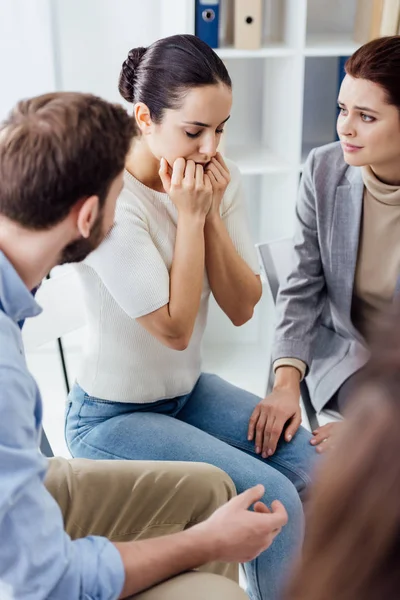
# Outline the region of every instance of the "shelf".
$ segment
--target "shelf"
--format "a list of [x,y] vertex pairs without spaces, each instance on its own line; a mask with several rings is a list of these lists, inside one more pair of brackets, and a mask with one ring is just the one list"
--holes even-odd
[[232,59],[255,58],[280,57],[293,56],[295,53],[295,49],[282,43],[276,43],[265,46],[258,49],[252,50],[239,49],[229,46],[216,49],[216,53],[223,59]]
[[202,355],[203,359],[202,371],[214,373],[233,384],[260,396],[265,395],[269,370],[269,353],[258,344],[208,344],[203,347]]
[[308,36],[304,53],[307,56],[349,56],[360,46],[347,35],[331,34],[325,33],[327,34],[313,34]]
[[227,157],[236,163],[243,175],[254,175],[272,173],[284,173],[290,171],[291,168],[289,164],[275,155],[268,148],[261,146],[228,146],[225,153]]

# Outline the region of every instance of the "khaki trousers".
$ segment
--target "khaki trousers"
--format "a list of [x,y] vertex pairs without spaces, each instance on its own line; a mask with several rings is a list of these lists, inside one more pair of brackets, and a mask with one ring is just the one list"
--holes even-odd
[[[113,541],[140,540],[178,532],[203,521],[219,507],[235,495],[235,488],[229,476],[215,467],[201,463],[159,462],[153,461],[117,461],[55,458],[49,460],[49,469],[44,483],[59,505],[63,515],[65,529],[73,540],[89,535],[102,535]],[[135,600],[178,600],[186,598],[192,600],[244,600],[248,596],[237,586],[238,564],[214,563],[206,565],[197,571],[180,575],[135,596]]]

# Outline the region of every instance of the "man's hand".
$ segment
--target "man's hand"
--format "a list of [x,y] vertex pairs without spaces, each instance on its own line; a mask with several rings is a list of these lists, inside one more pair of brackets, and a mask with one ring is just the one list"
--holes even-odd
[[[269,547],[288,520],[288,516],[284,507],[279,501],[274,501],[271,506],[271,510],[260,501],[264,493],[264,488],[261,484],[249,489],[231,500],[219,509],[203,523],[196,526],[197,531],[206,535],[208,539],[212,541],[212,547],[216,549],[215,560],[226,562],[246,562],[252,560]],[[254,511],[247,510],[254,504]]]
[[310,440],[311,445],[316,446],[316,451],[319,453],[323,453],[330,450],[334,448],[337,436],[340,430],[342,423],[340,422],[333,422],[319,427],[311,433],[315,436]]

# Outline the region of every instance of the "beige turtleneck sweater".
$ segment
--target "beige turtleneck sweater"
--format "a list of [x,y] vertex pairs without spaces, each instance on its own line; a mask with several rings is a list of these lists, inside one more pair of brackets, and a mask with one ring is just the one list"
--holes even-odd
[[363,211],[353,294],[352,318],[355,326],[368,341],[379,321],[379,315],[388,309],[392,303],[398,277],[400,273],[400,187],[386,184],[377,179],[370,167],[362,167],[362,174],[365,187],[363,203]]
[[[378,323],[380,313],[388,309],[392,302],[398,277],[400,273],[400,186],[389,185],[381,182],[375,175],[370,167],[362,167],[362,174],[364,185],[363,209],[353,293],[352,314],[353,323],[368,342]],[[274,372],[278,368],[284,366],[292,366],[297,368],[303,378],[307,367],[304,362],[294,357],[277,359],[274,363]]]

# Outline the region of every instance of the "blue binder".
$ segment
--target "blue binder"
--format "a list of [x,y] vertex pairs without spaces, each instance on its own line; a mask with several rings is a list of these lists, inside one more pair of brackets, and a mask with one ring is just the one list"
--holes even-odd
[[213,48],[218,48],[219,44],[219,29],[220,7],[220,0],[196,0],[195,21],[195,34],[201,39]]
[[[338,58],[338,87],[337,89],[339,94],[339,91],[343,80],[346,74],[345,71],[345,64],[349,57],[350,56],[341,56],[339,57]],[[337,134],[336,127],[335,129],[335,141],[339,140],[339,138]],[[337,108],[337,118],[341,109]],[[336,102],[336,97],[335,100]]]

